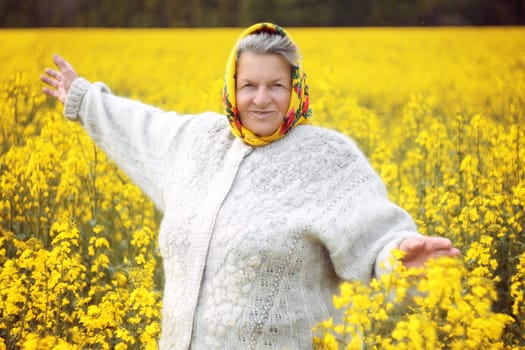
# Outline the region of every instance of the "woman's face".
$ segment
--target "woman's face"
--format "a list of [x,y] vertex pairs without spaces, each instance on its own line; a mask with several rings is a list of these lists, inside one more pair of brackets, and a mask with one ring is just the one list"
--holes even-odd
[[262,55],[249,52],[244,52],[239,58],[237,64],[236,87],[236,102],[242,125],[258,136],[267,136],[273,134],[281,124],[288,110],[291,96],[291,65],[281,54],[270,54]]

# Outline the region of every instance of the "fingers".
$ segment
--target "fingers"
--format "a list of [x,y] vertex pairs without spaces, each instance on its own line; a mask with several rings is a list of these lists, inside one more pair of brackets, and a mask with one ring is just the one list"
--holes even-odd
[[402,251],[409,253],[410,252],[421,250],[423,246],[425,241],[421,238],[415,237],[408,237],[403,240],[399,245],[399,249]]
[[442,237],[426,237],[425,242],[426,240],[428,255],[428,259],[434,259],[442,257],[456,257],[460,255],[460,251],[456,248],[453,247],[452,243],[449,239]]
[[76,76],[76,73],[72,65],[67,61],[57,54],[55,53],[53,56],[53,60],[55,64],[59,69],[61,75],[68,77],[69,76]]
[[61,86],[61,82],[60,81],[61,77],[60,73],[50,68],[45,68],[45,74],[40,74],[40,80],[46,84],[50,87],[43,87],[42,90],[45,94],[56,99],[60,99],[60,94],[59,90]]
[[442,237],[427,237],[426,240],[431,244],[433,248],[439,250],[448,249],[452,248],[452,243],[449,239]]
[[[58,72],[57,72],[49,68],[45,70],[45,74],[40,75],[40,80],[44,83],[50,86],[50,87],[43,87],[42,90],[45,94],[49,96],[54,98],[59,99],[59,86],[60,88],[59,76]],[[49,88],[53,86],[54,89]]]
[[40,75],[40,80],[47,85],[42,88],[42,90],[45,94],[58,100],[64,104],[69,88],[73,82],[78,76],[70,64],[57,54],[53,54],[53,60],[58,69],[45,68],[44,74]]
[[61,74],[57,71],[49,68],[46,68],[45,71],[46,74],[58,80],[60,80],[60,78]]
[[456,248],[454,248],[452,243],[449,239],[442,237],[428,237],[427,240],[432,246],[432,250],[441,256],[447,256],[454,257],[460,255],[460,251]]
[[57,90],[54,90],[47,87],[43,87],[42,90],[45,94],[49,96],[54,98],[59,99],[59,94]]
[[55,64],[60,70],[61,71],[68,69],[70,67],[69,63],[62,58],[62,57],[55,53],[54,55],[53,53],[53,60]]
[[60,75],[56,72],[50,69],[46,69],[45,72],[47,75],[42,74],[40,77],[40,80],[45,83],[53,87],[58,89],[60,84]]
[[400,250],[406,253],[402,260],[406,267],[423,267],[428,260],[444,257],[457,257],[461,255],[459,250],[453,247],[452,243],[449,239],[442,237],[408,237],[401,242],[399,246]]
[[401,242],[398,249],[408,252],[434,252],[454,250],[452,243],[449,239],[442,237],[408,237]]
[[426,260],[439,258],[442,257],[455,257],[460,255],[459,250],[455,248],[449,248],[451,249],[446,249],[432,250],[428,252],[428,257]]

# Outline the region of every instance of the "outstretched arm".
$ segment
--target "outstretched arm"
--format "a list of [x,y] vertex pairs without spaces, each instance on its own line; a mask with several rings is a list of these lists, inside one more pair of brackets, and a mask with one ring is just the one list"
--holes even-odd
[[45,68],[45,73],[40,76],[41,81],[48,85],[42,89],[45,94],[58,100],[64,105],[67,94],[72,84],[78,77],[78,76],[71,64],[57,54],[53,54],[53,60],[59,71],[49,68]]
[[44,93],[64,104],[64,114],[68,119],[80,122],[92,139],[155,203],[158,207],[162,209],[162,193],[164,180],[170,168],[178,158],[178,153],[175,148],[171,148],[175,141],[184,142],[181,134],[190,117],[175,117],[175,113],[166,113],[158,108],[129,99],[113,95],[108,87],[101,82],[91,83],[77,74],[70,63],[55,54],[53,58],[56,69],[47,68],[40,78],[46,85],[43,89]]
[[460,251],[456,248],[453,247],[452,243],[449,239],[441,237],[410,237],[403,240],[399,245],[399,250],[405,253],[402,261],[406,267],[410,268],[413,267],[423,267],[428,260],[443,257],[455,257],[460,255]]

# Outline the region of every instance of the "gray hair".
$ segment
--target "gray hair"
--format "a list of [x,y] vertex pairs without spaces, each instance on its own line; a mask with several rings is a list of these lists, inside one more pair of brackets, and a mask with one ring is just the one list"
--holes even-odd
[[277,33],[269,32],[257,32],[244,37],[239,43],[237,47],[237,59],[245,52],[252,52],[256,54],[281,54],[292,66],[296,66],[301,57],[299,50],[289,37]]

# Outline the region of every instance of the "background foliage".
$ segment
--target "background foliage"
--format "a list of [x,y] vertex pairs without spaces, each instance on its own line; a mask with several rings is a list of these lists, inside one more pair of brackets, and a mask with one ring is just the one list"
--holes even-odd
[[[316,342],[320,348],[336,348],[356,337],[355,329],[375,343],[409,349],[434,348],[519,348],[525,346],[525,210],[525,115],[525,34],[523,28],[376,29],[296,29],[290,30],[302,49],[310,82],[315,124],[343,131],[357,141],[387,184],[391,198],[412,213],[422,233],[449,236],[463,252],[461,264],[438,265],[429,279],[416,278],[419,291],[437,291],[408,305],[390,303],[389,290],[404,295],[398,288],[408,288],[411,277],[399,272],[386,284],[380,280],[369,286],[345,286],[333,301],[353,318],[321,324]],[[43,96],[38,78],[45,66],[51,65],[51,53],[58,52],[72,62],[79,73],[93,81],[103,80],[118,94],[182,113],[221,109],[220,96],[225,59],[240,31],[228,29],[130,30],[5,30],[0,32],[0,156],[0,349],[78,348],[121,349],[155,348],[160,328],[162,269],[155,247],[159,216],[151,204],[86,136],[79,125],[62,118],[61,107]],[[378,322],[366,323],[371,317]]]
[[272,21],[285,26],[387,26],[456,25],[525,25],[525,3],[521,0],[473,0],[465,1],[443,0],[272,0],[78,0],[0,0],[0,27],[68,26],[139,27],[222,27],[248,26],[254,22]]

